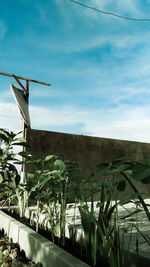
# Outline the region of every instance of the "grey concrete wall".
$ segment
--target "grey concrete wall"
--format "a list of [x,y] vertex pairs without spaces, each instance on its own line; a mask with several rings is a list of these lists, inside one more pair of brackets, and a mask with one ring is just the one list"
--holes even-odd
[[[89,176],[93,172],[96,167],[98,163],[111,161],[118,158],[123,157],[127,157],[131,159],[150,159],[150,143],[145,143],[129,141],[119,140],[104,138],[86,136],[82,135],[78,135],[39,130],[27,129],[26,132],[26,138],[30,145],[31,146],[29,150],[35,159],[42,158],[49,154],[57,155],[61,157],[65,160],[74,160],[80,162],[81,175],[85,177]],[[144,185],[139,183],[135,183],[139,189],[148,194],[150,193],[150,185]],[[98,182],[102,181],[102,178],[98,178],[97,181]],[[125,191],[128,192],[129,188]]]

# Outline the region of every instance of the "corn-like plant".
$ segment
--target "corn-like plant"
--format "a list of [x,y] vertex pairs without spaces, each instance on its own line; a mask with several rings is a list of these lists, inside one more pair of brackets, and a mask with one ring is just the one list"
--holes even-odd
[[[121,260],[122,262],[121,254],[120,239],[119,235],[118,216],[118,212],[117,207],[118,203],[116,201],[112,206],[112,195],[115,189],[115,185],[110,189],[110,183],[105,183],[101,185],[101,189],[99,189],[100,193],[100,200],[96,206],[97,212],[94,207],[93,195],[90,204],[86,200],[85,202],[81,201],[80,204],[79,209],[81,217],[81,223],[84,235],[84,237],[82,240],[84,249],[85,247],[86,254],[90,259],[91,266],[96,267],[94,266],[99,266],[100,263],[107,266],[121,266]],[[113,225],[111,220],[114,213],[115,213]]]

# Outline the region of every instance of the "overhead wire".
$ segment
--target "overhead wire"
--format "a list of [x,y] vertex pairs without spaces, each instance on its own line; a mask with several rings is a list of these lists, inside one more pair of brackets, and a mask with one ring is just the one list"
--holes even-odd
[[120,15],[117,14],[112,12],[107,12],[96,8],[88,5],[86,5],[82,3],[75,0],[69,0],[72,2],[79,5],[89,9],[91,9],[100,13],[107,15],[109,15],[117,17],[123,19],[135,21],[139,21],[150,22],[150,18],[133,18]]

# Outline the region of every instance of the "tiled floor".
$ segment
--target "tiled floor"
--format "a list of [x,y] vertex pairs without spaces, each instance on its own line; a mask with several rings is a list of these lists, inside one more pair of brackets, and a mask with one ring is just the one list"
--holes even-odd
[[[140,212],[135,214],[125,219],[122,218],[128,215],[136,209],[136,204],[132,203],[130,203],[123,206],[123,207],[118,205],[119,222],[120,236],[121,240],[123,239],[124,248],[130,251],[130,252],[138,254],[150,259],[150,222],[147,217],[141,206],[137,207],[143,211]],[[69,204],[68,207],[66,215],[66,235],[67,237],[71,237],[73,226],[76,230],[76,240],[80,239],[82,233],[81,226],[81,222],[79,210],[78,205],[74,206],[74,204]],[[96,208],[96,206],[97,202],[94,203],[94,208],[96,216],[98,216],[98,208]],[[150,205],[150,200],[150,199],[146,199],[145,202]],[[44,215],[43,214],[40,219],[41,219],[41,223],[44,219]],[[113,224],[113,219],[112,217],[111,223]],[[149,207],[149,212],[150,210],[150,206]],[[88,203],[89,205],[90,207],[90,203]]]

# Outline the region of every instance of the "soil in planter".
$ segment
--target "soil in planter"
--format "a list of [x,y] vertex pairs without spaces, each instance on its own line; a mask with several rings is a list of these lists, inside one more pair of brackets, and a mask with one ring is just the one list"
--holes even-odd
[[42,267],[42,265],[38,263],[35,263],[26,258],[25,254],[22,250],[21,252],[18,245],[13,243],[11,239],[4,235],[4,232],[0,231],[0,266],[3,267]]
[[[91,267],[91,263],[89,257],[88,259],[84,250],[79,243],[75,242],[72,242],[72,240],[68,238],[65,238],[65,245],[64,247],[60,246],[61,242],[60,243],[60,238],[56,237],[55,238],[54,243],[60,247],[64,249],[68,252],[82,261],[90,265]],[[18,220],[29,227],[35,231],[35,225],[32,225],[31,227],[30,220],[27,218],[20,218],[20,217],[17,213],[13,212],[9,212],[5,210],[5,213],[9,215]],[[53,242],[53,241],[51,238],[51,232],[42,228],[39,227],[39,229],[38,233],[45,237],[46,238],[50,241]],[[104,259],[106,258],[100,257],[99,258],[97,261],[96,267],[101,267],[99,266],[106,267],[110,267],[110,265],[107,260]]]

